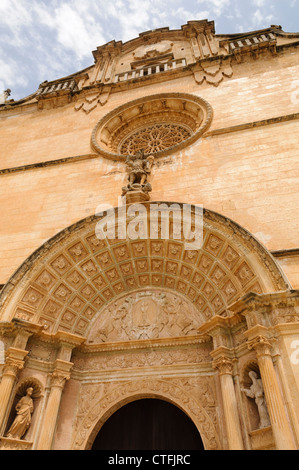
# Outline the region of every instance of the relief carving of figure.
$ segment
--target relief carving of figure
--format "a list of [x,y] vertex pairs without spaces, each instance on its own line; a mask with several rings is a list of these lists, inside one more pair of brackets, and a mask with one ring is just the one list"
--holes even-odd
[[260,421],[259,424],[259,428],[262,428],[270,426],[270,421],[264,395],[264,391],[263,387],[262,380],[258,378],[256,372],[250,370],[249,375],[252,381],[252,386],[248,389],[241,389],[247,396],[254,399],[258,409]]
[[125,300],[121,299],[106,308],[94,326],[90,340],[93,342],[106,342],[149,339],[190,335],[196,334],[197,328],[199,325],[197,311],[189,306],[178,296],[162,292],[151,292],[147,291],[137,293],[129,296]]
[[34,410],[33,401],[31,397],[33,392],[33,388],[29,387],[26,391],[26,395],[21,398],[17,404],[15,410],[16,408],[17,415],[8,432],[6,437],[16,439],[21,439],[30,427],[31,421],[31,416]]
[[153,165],[154,159],[154,155],[145,155],[144,150],[140,150],[134,155],[128,155],[126,159],[126,164],[129,182],[127,186],[123,187],[123,197],[128,191],[140,190],[146,194],[152,190],[150,183],[148,183],[147,178],[151,171]]

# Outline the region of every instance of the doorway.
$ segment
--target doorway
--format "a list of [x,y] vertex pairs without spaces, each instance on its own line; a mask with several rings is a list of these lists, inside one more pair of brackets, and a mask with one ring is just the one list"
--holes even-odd
[[105,423],[102,427],[97,436],[91,450],[204,450],[202,439],[193,421],[181,410],[171,403],[157,399],[140,399],[124,406],[114,413]]

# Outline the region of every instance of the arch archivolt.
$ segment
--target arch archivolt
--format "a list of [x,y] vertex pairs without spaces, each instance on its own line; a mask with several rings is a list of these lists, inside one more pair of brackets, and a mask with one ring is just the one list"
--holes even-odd
[[[144,398],[157,398],[170,402],[182,410],[195,424],[202,438],[206,450],[215,450],[220,449],[220,444],[218,432],[216,428],[216,418],[215,395],[208,376],[190,380],[186,379],[171,379],[167,380],[149,379],[130,381],[117,384],[87,384],[81,386],[80,405],[72,439],[72,450],[79,450],[90,449],[98,432],[111,415],[123,406],[133,401]],[[201,388],[201,394],[195,392],[196,388],[192,390],[195,385]]]
[[[47,242],[24,262],[3,288],[0,295],[0,319],[3,328],[21,329],[17,344],[23,347],[30,336],[30,350],[26,361],[27,375],[40,377],[46,371],[52,371],[53,385],[58,376],[63,381],[70,379],[68,392],[74,401],[74,423],[71,447],[75,449],[89,449],[105,420],[122,406],[134,400],[149,397],[167,400],[182,409],[193,421],[200,433],[206,449],[220,449],[223,444],[219,438],[217,408],[219,412],[219,391],[211,364],[211,337],[204,333],[208,321],[211,326],[213,316],[229,316],[228,309],[248,292],[263,294],[284,291],[290,287],[280,268],[269,252],[248,232],[227,218],[208,210],[203,210],[203,239],[200,249],[186,250],[186,240],[174,238],[171,229],[174,222],[170,215],[170,235],[168,239],[161,239],[161,222],[156,227],[157,237],[141,239],[99,239],[96,235],[97,224],[106,215],[93,216],[83,220],[64,230]],[[49,449],[52,445],[47,428],[42,429],[36,445]],[[247,326],[235,324],[235,346],[244,342],[243,329]],[[46,407],[46,417],[50,416],[51,402],[57,395],[41,398]],[[191,231],[195,223],[195,207],[191,206]],[[10,353],[24,355],[26,351],[12,347]],[[119,208],[115,208],[115,227],[119,222]],[[151,202],[145,204],[148,224]],[[47,354],[40,356],[39,347],[46,348]],[[64,420],[66,409],[62,405],[60,411]]]
[[65,230],[49,241],[27,259],[2,290],[0,297],[1,320],[9,321],[14,317],[42,325],[47,333],[54,333],[61,330],[87,337],[96,321],[107,309],[124,296],[139,291],[149,291],[153,289],[160,289],[178,295],[189,301],[193,310],[197,312],[199,324],[203,324],[213,316],[225,314],[226,307],[250,291],[261,293],[287,289],[288,285],[280,269],[270,254],[250,234],[233,222],[211,211],[204,210],[203,229],[203,243],[200,250],[185,250],[185,240],[168,239],[120,240],[98,239],[95,233],[97,222],[103,217],[90,217]]

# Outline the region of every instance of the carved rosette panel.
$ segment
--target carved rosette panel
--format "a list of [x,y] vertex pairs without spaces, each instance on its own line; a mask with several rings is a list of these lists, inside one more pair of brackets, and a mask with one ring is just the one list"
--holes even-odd
[[[220,446],[216,423],[215,396],[209,378],[199,378],[196,383],[196,388],[194,383],[187,384],[188,380],[183,379],[184,384],[178,379],[161,380],[147,379],[127,382],[120,384],[102,384],[100,388],[98,384],[82,386],[81,391],[77,420],[74,426],[74,431],[72,449],[77,450],[89,449],[92,445],[94,439],[102,426],[109,417],[122,406],[137,399],[148,397],[163,399],[174,404],[184,411],[193,421],[200,433],[206,450],[215,450],[220,449]],[[196,391],[198,387],[203,391],[201,399],[199,401]]]

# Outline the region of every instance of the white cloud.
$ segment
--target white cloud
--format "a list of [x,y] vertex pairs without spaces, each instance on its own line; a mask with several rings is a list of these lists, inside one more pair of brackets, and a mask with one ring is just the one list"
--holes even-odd
[[96,47],[114,39],[125,42],[136,37],[144,31],[168,26],[171,29],[178,29],[189,20],[215,20],[217,33],[234,33],[260,29],[274,23],[281,24],[288,17],[290,26],[283,24],[284,29],[289,31],[298,30],[296,16],[299,0],[274,0],[254,0],[247,2],[235,0],[153,0],[0,0],[0,86],[12,89],[13,98],[17,99],[34,92],[36,84],[46,80],[51,80],[73,73],[93,64],[92,52]]
[[256,10],[253,16],[253,19],[255,23],[259,25],[260,24],[263,22],[264,18],[260,10],[258,10],[260,9]]
[[253,4],[258,7],[261,7],[265,5],[265,0],[253,0]]
[[0,81],[1,85],[0,92],[7,87],[12,88],[12,84],[15,86],[25,87],[28,83],[25,77],[21,76],[18,72],[18,67],[16,62],[11,59],[5,59],[7,60],[0,59]]
[[207,7],[208,5],[211,11],[212,10],[214,16],[217,17],[221,16],[226,8],[230,6],[231,2],[231,0],[208,0],[210,1],[202,0],[197,0],[197,4],[198,2],[200,4],[205,3]]
[[14,29],[15,32],[19,28],[32,23],[31,6],[31,2],[26,1],[22,0],[0,0],[0,24],[4,24]]

